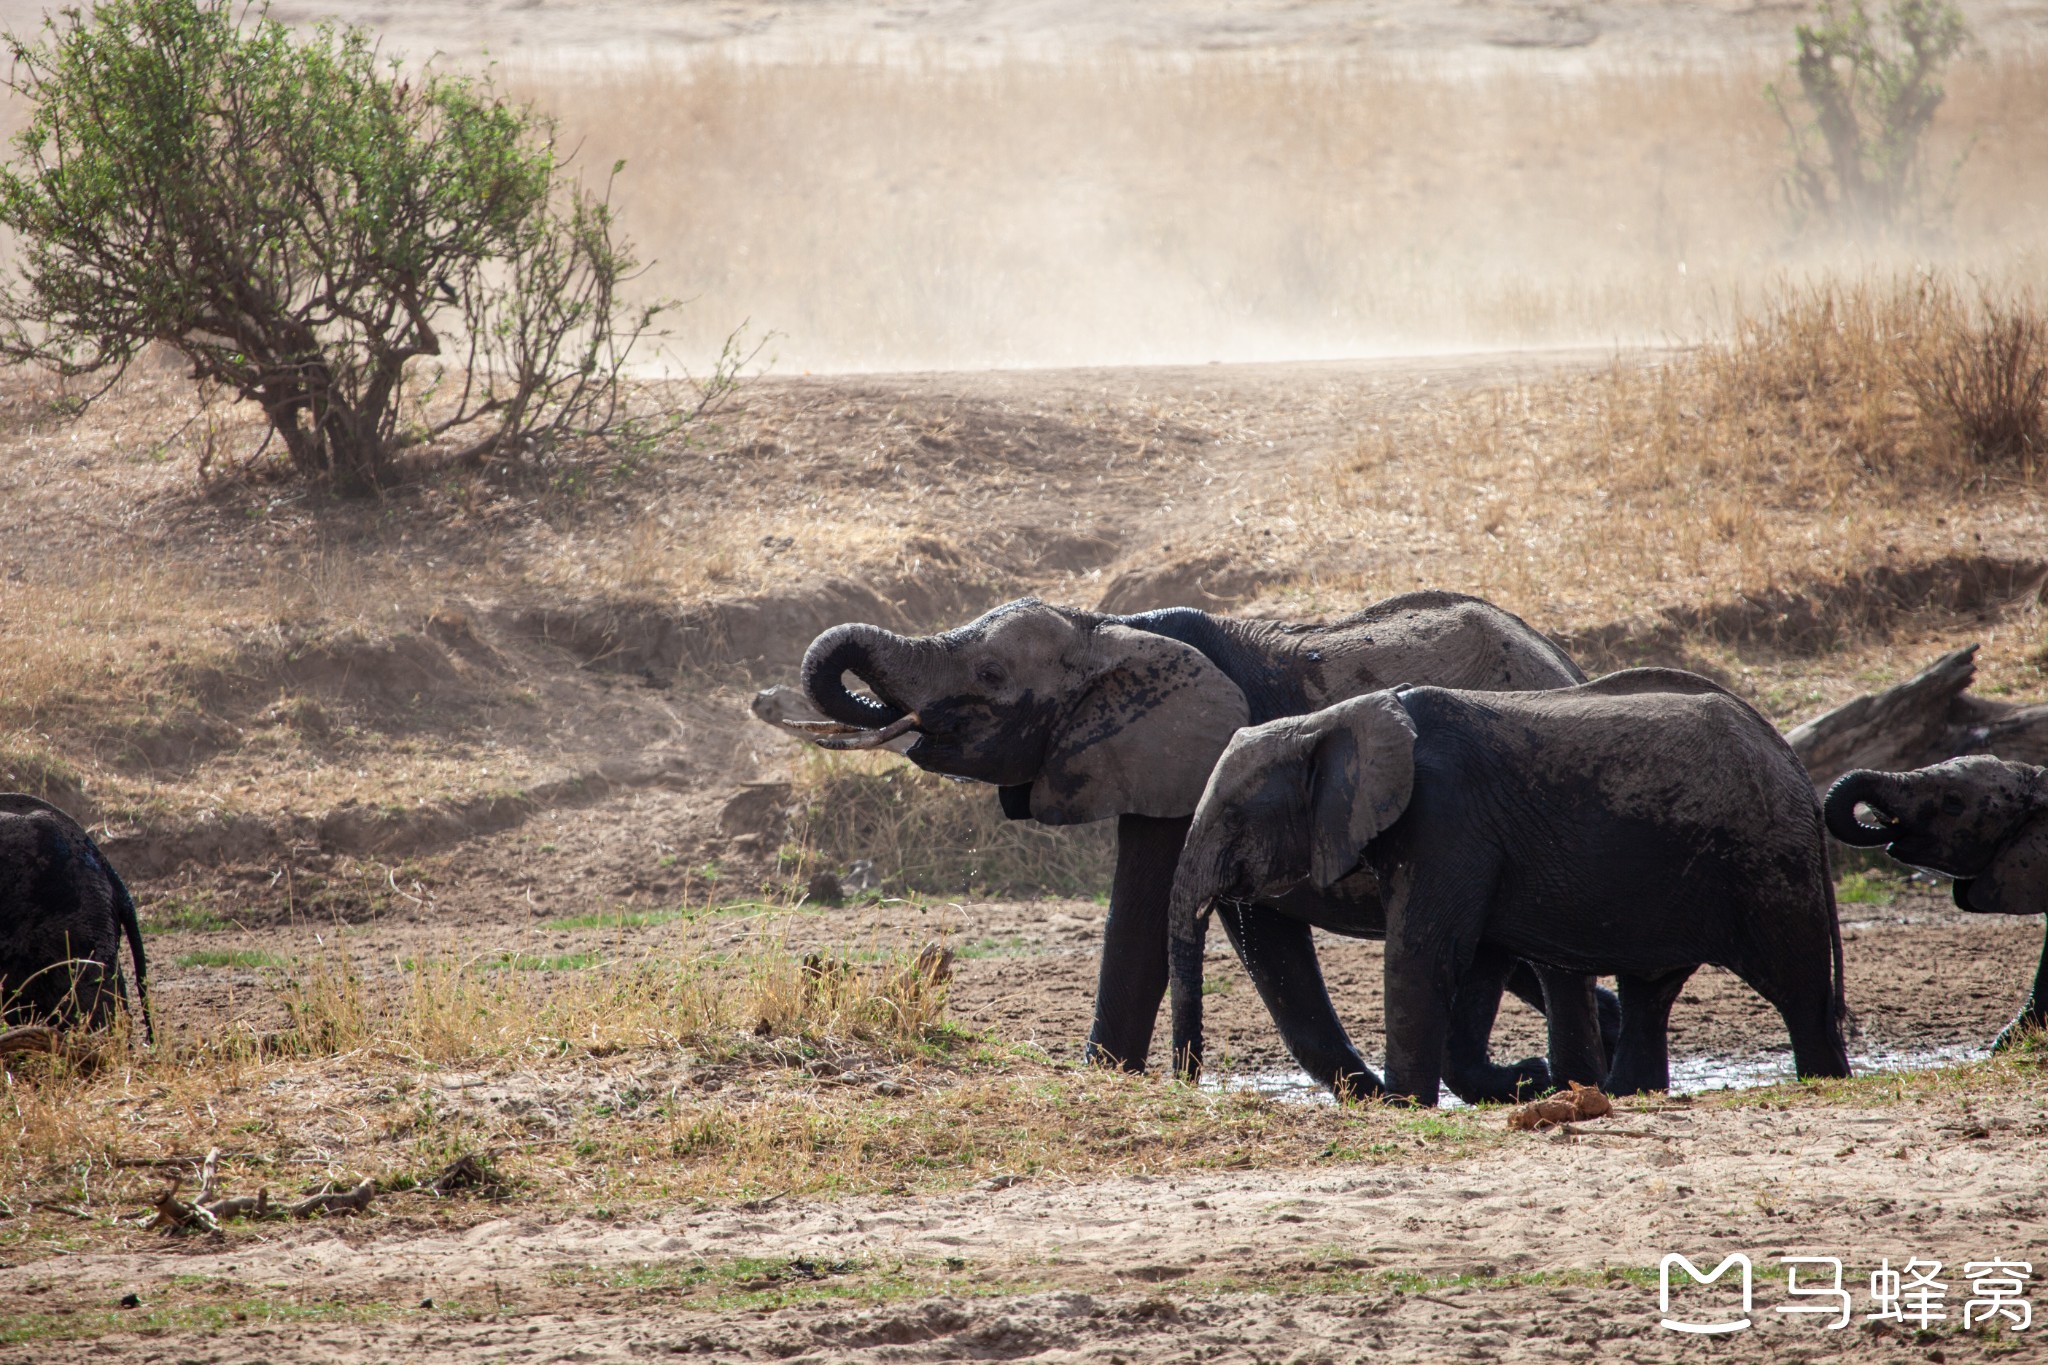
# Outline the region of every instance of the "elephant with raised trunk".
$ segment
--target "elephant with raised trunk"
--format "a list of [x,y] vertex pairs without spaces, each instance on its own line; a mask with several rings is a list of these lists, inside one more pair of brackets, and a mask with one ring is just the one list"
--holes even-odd
[[[2048,769],[1975,754],[1907,772],[1851,771],[1833,783],[1823,804],[1828,829],[1838,840],[1856,847],[1882,847],[1898,861],[1953,877],[1952,897],[1957,907],[1973,913],[2025,915],[2048,913]],[[2024,1031],[2048,1028],[2048,939],[2029,994],[2014,1019],[1996,1036],[1994,1051],[2010,1046]]]
[[[1364,861],[1386,891],[1386,1094],[1434,1105],[1459,982],[1516,957],[1570,973],[1616,973],[1621,991],[1621,1034],[1606,1081],[1611,1094],[1668,1088],[1667,1022],[1672,1004],[1698,965],[1719,964],[1743,979],[1783,1015],[1800,1077],[1847,1076],[1840,936],[1819,807],[1802,764],[1769,721],[1712,681],[1672,669],[1632,669],[1569,689],[1511,694],[1428,687],[1381,691],[1238,732],[1214,770],[1194,819],[1171,898],[1173,1035],[1177,1065],[1190,1072],[1200,1063],[1204,908],[1306,877],[1315,887],[1334,887]],[[1552,1011],[1552,1063],[1567,1071],[1598,1065],[1594,1038],[1564,1028],[1572,1013]]]
[[[869,624],[846,624],[819,635],[803,659],[802,690],[830,722],[797,728],[831,747],[874,747],[913,738],[905,753],[922,768],[996,785],[1006,814],[1056,825],[1117,818],[1118,850],[1088,1055],[1134,1069],[1144,1067],[1167,978],[1167,904],[1183,840],[1212,766],[1238,727],[1317,710],[1337,700],[1399,683],[1429,682],[1474,689],[1528,690],[1571,686],[1584,677],[1563,651],[1510,613],[1479,599],[1439,591],[1397,596],[1325,626],[1229,619],[1185,608],[1114,617],[1020,599],[945,634],[908,638]],[[1313,1077],[1343,1093],[1375,1083],[1331,1007],[1313,947],[1311,926],[1356,937],[1381,937],[1386,924],[1376,888],[1367,874],[1333,888],[1271,887],[1267,910],[1222,909],[1226,929],[1292,1054]],[[1549,1083],[1541,1060],[1494,1068],[1485,1053],[1500,995],[1499,981],[1460,994],[1448,1061],[1453,1089],[1471,1098],[1505,1098]],[[1543,992],[1527,969],[1508,973],[1508,987],[1542,1008]],[[1600,992],[1601,1026],[1611,1033],[1618,1017],[1611,995]],[[1592,983],[1583,982],[1580,1008],[1594,1009]],[[848,690],[848,675],[865,684],[872,697]]]
[[0,793],[0,1018],[10,1023],[97,1027],[106,1023],[126,991],[121,971],[121,943],[124,935],[134,964],[136,994],[148,1032],[145,956],[134,903],[123,881],[85,830],[64,811],[26,793]]

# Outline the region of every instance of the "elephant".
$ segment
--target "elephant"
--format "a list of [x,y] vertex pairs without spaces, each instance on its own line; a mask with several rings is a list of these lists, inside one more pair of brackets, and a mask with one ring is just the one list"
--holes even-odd
[[[1906,772],[1851,770],[1833,783],[1822,805],[1828,830],[1840,841],[1855,847],[1883,847],[1897,861],[1951,876],[1953,902],[1966,912],[2033,916],[2048,911],[2048,768],[1974,754]],[[2048,1028],[2048,938],[2027,1000],[1993,1042],[1993,1051],[2009,1048],[2023,1033]],[[1874,824],[1859,818],[1859,805],[1877,816]]]
[[101,1027],[127,995],[120,964],[121,938],[125,935],[134,965],[136,999],[141,1009],[146,1037],[154,1041],[146,994],[146,959],[134,903],[122,879],[84,829],[64,811],[31,795],[0,793],[0,1018],[13,1023]]
[[[804,656],[801,689],[829,722],[796,727],[831,748],[908,744],[907,757],[924,769],[996,785],[1005,814],[1055,826],[1117,818],[1117,855],[1088,1058],[1142,1071],[1167,979],[1167,899],[1189,821],[1216,759],[1240,726],[1318,710],[1336,700],[1400,682],[1431,682],[1477,689],[1527,690],[1571,686],[1584,677],[1564,651],[1509,612],[1476,597],[1433,591],[1398,595],[1326,625],[1222,618],[1189,608],[1107,616],[1020,598],[942,635],[906,638],[871,624],[845,624],[819,634]],[[1271,915],[1224,910],[1225,927],[1293,1057],[1317,1080],[1342,1094],[1372,1077],[1334,1013],[1314,950],[1311,926],[1356,937],[1381,937],[1385,920],[1369,874],[1336,889],[1274,888]],[[1550,1083],[1541,1061],[1493,1067],[1485,1054],[1501,992],[1498,983],[1461,994],[1449,1068],[1455,1090],[1475,1098],[1512,1096]],[[1619,1027],[1616,1001],[1587,982],[1577,997],[1594,1000],[1605,1037]],[[1543,992],[1524,969],[1503,974],[1509,988],[1542,1008]],[[848,691],[849,672],[873,691],[872,699]]]
[[[1778,1009],[1789,1030],[1800,1076],[1847,1076],[1840,936],[1819,804],[1802,765],[1775,728],[1751,707],[1710,680],[1678,670],[1643,667],[1559,691],[1495,693],[1427,686],[1377,691],[1311,714],[1240,730],[1217,763],[1193,820],[1171,897],[1172,1028],[1176,1062],[1186,1073],[1200,1067],[1202,944],[1208,906],[1220,898],[1259,897],[1272,884],[1336,885],[1364,860],[1386,895],[1386,1095],[1434,1106],[1455,988],[1462,974],[1513,957],[1571,972],[1618,975],[1622,1030],[1605,1083],[1612,1094],[1668,1089],[1668,1013],[1687,979],[1703,963],[1727,967]],[[1552,1011],[1554,1051],[1588,1059],[1590,1039],[1558,1029],[1572,1013]]]

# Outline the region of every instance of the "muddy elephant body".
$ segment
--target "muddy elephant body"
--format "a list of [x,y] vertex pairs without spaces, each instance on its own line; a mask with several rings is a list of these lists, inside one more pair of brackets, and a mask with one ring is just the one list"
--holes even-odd
[[[1621,989],[1621,1034],[1606,1081],[1616,1094],[1668,1088],[1668,1012],[1688,977],[1703,963],[1724,966],[1754,988],[1784,1016],[1801,1076],[1847,1076],[1838,926],[1819,807],[1802,766],[1768,720],[1711,681],[1674,670],[1638,668],[1565,690],[1503,695],[1425,686],[1377,693],[1239,733],[1219,763],[1197,811],[1172,896],[1174,1047],[1183,1064],[1199,1064],[1201,924],[1204,907],[1274,880],[1305,874],[1315,886],[1335,885],[1364,861],[1386,896],[1387,1093],[1435,1104],[1458,982],[1478,965],[1513,957],[1573,974],[1616,973]],[[1555,1034],[1552,1053],[1584,1055],[1586,1039]]]
[[[839,626],[814,640],[803,664],[803,690],[820,712],[880,743],[915,735],[906,756],[925,769],[996,785],[1006,814],[1057,825],[1117,818],[1118,851],[1088,1051],[1092,1058],[1142,1069],[1167,983],[1167,901],[1188,823],[1215,761],[1239,726],[1318,710],[1331,702],[1397,683],[1432,682],[1477,689],[1524,690],[1570,686],[1584,677],[1564,652],[1511,614],[1477,598],[1426,591],[1396,597],[1329,624],[1309,626],[1222,618],[1186,608],[1114,617],[1052,607],[1032,599],[1007,604],[952,632],[911,639],[868,625]],[[1330,1006],[1310,928],[1369,938],[1384,935],[1385,916],[1369,873],[1336,888],[1276,889],[1267,914],[1224,911],[1226,929],[1293,1055],[1312,1076],[1338,1090],[1367,1090],[1373,1080]],[[1495,1068],[1485,1058],[1501,982],[1461,997],[1451,1065],[1454,1086],[1475,1098],[1503,1097],[1548,1081],[1529,1067]],[[1529,973],[1502,972],[1501,979],[1540,1007],[1544,996]],[[848,691],[848,675],[865,684],[872,698]],[[1611,1031],[1617,1014],[1607,996],[1603,1019]]]
[[[1975,754],[1907,772],[1850,771],[1835,782],[1823,803],[1827,827],[1839,840],[1857,847],[1883,847],[1898,861],[1953,877],[1952,897],[1957,907],[1973,913],[2027,915],[2048,913],[2048,769]],[[1994,1051],[2010,1046],[2024,1031],[2048,1028],[2048,936],[2027,999],[1994,1041]],[[1860,818],[1859,807],[1873,812],[1874,823]]]
[[24,794],[0,794],[0,1015],[8,1023],[95,1027],[106,1024],[126,991],[121,969],[121,947],[124,936],[133,960],[138,1001],[146,987],[146,962],[134,905],[126,886],[84,829],[60,809]]

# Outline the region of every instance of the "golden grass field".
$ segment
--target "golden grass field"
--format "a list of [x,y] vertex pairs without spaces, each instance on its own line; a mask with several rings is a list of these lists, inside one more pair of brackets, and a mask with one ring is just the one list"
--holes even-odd
[[[2042,1251],[2048,1102],[2038,1050],[1982,1060],[2039,956],[2039,922],[1964,915],[1898,869],[1861,868],[1840,884],[1858,1059],[1895,1068],[1836,1085],[1783,1081],[1783,1032],[1732,977],[1703,971],[1673,1017],[1680,1067],[1771,1084],[1627,1103],[1606,1136],[1510,1133],[1498,1109],[1416,1113],[1079,1070],[1107,886],[1108,833],[1005,825],[988,795],[877,757],[806,753],[746,714],[753,688],[788,681],[811,633],[844,618],[937,629],[1012,596],[1312,619],[1424,584],[1485,594],[1564,641],[1591,671],[1655,661],[1709,672],[1787,726],[1980,640],[1978,692],[2019,701],[2048,696],[2040,452],[1981,458],[1936,389],[2001,320],[2042,334],[2048,105],[2042,58],[2000,30],[1953,74],[1930,160],[1961,163],[1937,231],[1888,246],[1816,244],[1778,211],[1784,133],[1758,92],[1774,72],[1746,42],[1689,62],[1490,46],[1485,58],[1126,45],[965,61],[940,46],[771,60],[710,45],[666,65],[505,59],[502,77],[553,111],[585,168],[627,159],[615,193],[659,291],[687,297],[667,359],[699,373],[739,322],[770,341],[738,395],[675,440],[599,444],[472,472],[421,463],[381,498],[340,502],[278,477],[248,411],[198,402],[175,364],[151,359],[84,415],[47,375],[0,372],[0,788],[40,791],[87,819],[136,891],[151,953],[158,1046],[117,1035],[99,1066],[14,1058],[0,1090],[0,1359],[719,1358],[1699,1359],[1700,1348],[1656,1327],[1659,1257],[1791,1254],[1964,1260]],[[1860,1360],[2024,1360],[2031,1337],[1995,1327],[1823,1331],[1775,1312],[1781,1286],[1760,1278],[1758,1330],[1715,1354]],[[141,1222],[174,1178],[189,1198],[213,1150],[222,1192],[292,1199],[373,1182],[370,1212],[167,1235]],[[1220,1072],[1266,1086],[1291,1068],[1256,997],[1220,944],[1208,985]],[[1378,1052],[1379,947],[1325,941],[1333,997],[1369,1056]],[[1496,1052],[1540,1050],[1540,1019],[1511,1004]],[[814,871],[848,879],[847,907],[805,899]],[[687,392],[649,367],[642,404]]]

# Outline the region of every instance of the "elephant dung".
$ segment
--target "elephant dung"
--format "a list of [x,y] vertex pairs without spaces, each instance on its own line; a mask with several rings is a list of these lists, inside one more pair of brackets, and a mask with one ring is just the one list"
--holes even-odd
[[1518,1108],[1509,1115],[1508,1125],[1511,1129],[1542,1132],[1562,1124],[1608,1116],[1612,1111],[1612,1103],[1608,1096],[1596,1087],[1570,1081],[1569,1090]]

